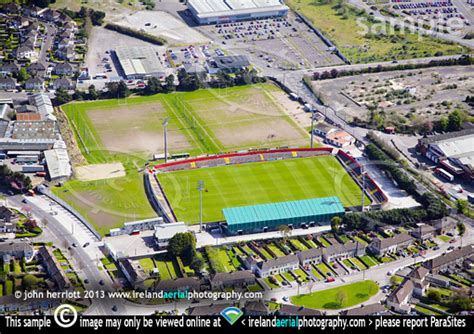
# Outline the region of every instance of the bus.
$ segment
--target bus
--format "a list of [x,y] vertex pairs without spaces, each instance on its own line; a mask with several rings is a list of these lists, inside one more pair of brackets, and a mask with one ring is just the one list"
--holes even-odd
[[443,169],[441,168],[437,168],[435,171],[436,174],[444,178],[450,182],[452,182],[454,180],[454,176]]

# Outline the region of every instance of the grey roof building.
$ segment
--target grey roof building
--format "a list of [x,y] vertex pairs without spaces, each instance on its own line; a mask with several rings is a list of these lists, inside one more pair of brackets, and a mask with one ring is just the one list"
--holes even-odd
[[19,67],[16,63],[10,62],[12,63],[5,63],[0,66],[0,72],[4,73],[5,74],[11,74],[18,73],[19,71]]
[[72,84],[70,80],[66,78],[62,77],[57,79],[53,82],[53,88],[56,90],[61,89],[68,90],[72,89]]
[[241,270],[231,273],[216,273],[211,280],[211,287],[214,289],[225,288],[230,287],[234,288],[238,287],[242,287],[250,285],[255,284],[256,280],[255,275],[249,270]]
[[156,51],[151,47],[118,47],[114,50],[125,77],[128,79],[142,79],[148,77],[158,77],[156,78],[164,77],[166,73],[165,69],[161,63]]
[[436,274],[440,271],[454,264],[460,264],[467,258],[474,254],[474,245],[469,245],[461,248],[458,248],[444,255],[429,260],[425,262],[424,266],[428,269],[434,274]]
[[2,242],[0,245],[0,256],[4,259],[7,257],[14,257],[19,259],[26,258],[31,258],[34,253],[34,248],[29,244],[25,242]]
[[213,316],[220,315],[221,311],[222,311],[228,307],[234,306],[232,305],[234,304],[227,303],[225,304],[217,304],[206,306],[201,306],[190,308],[188,312],[190,316]]
[[60,75],[70,75],[74,74],[74,70],[73,66],[69,63],[68,62],[64,62],[62,63],[58,63],[54,68],[54,70],[55,74]]
[[349,316],[364,316],[375,315],[379,315],[382,313],[386,312],[385,307],[379,303],[375,303],[373,304],[365,305],[358,307],[353,308],[342,312],[342,315]]
[[7,90],[11,90],[16,88],[16,80],[10,77],[6,77],[4,78],[0,78],[0,89]]
[[42,90],[44,87],[44,82],[42,79],[35,77],[30,77],[25,83],[25,89],[30,90]]
[[158,291],[200,291],[202,282],[198,278],[186,277],[184,278],[173,279],[160,281],[157,285],[155,289]]
[[370,249],[375,253],[379,255],[396,252],[401,248],[410,245],[413,241],[413,237],[405,233],[401,233],[389,238],[382,239],[377,237],[373,239],[369,246]]
[[302,307],[304,306],[298,306],[286,304],[283,304],[278,311],[277,310],[278,315],[288,315],[309,316],[321,316],[322,312],[318,310]]
[[286,256],[280,257],[266,261],[258,262],[256,270],[260,277],[265,277],[297,269],[299,266],[299,260],[297,255],[292,254]]
[[38,253],[42,260],[43,265],[45,266],[46,270],[51,278],[56,284],[59,290],[67,289],[67,288],[71,287],[71,283],[61,265],[54,255],[52,251],[49,247],[44,246],[40,248]]

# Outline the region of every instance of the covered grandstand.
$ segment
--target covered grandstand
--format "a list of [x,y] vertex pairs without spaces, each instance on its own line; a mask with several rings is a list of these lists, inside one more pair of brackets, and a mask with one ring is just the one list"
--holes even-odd
[[239,234],[263,232],[276,229],[280,226],[285,225],[293,228],[297,228],[325,224],[329,224],[333,217],[344,215],[345,210],[341,202],[337,196],[327,197],[284,202],[264,204],[222,209],[226,220],[224,226],[228,234]]
[[188,0],[187,4],[188,8],[197,22],[200,24],[211,24],[231,22],[246,20],[269,18],[270,17],[282,17],[288,15],[288,7],[278,0],[193,0]]

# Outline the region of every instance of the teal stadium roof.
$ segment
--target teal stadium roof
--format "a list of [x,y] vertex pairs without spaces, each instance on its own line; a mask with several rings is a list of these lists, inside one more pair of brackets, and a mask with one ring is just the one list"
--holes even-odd
[[310,199],[275,203],[229,208],[224,208],[223,211],[228,227],[235,224],[242,224],[258,222],[281,220],[296,218],[301,218],[322,215],[330,215],[343,214],[345,210],[341,202],[337,196]]

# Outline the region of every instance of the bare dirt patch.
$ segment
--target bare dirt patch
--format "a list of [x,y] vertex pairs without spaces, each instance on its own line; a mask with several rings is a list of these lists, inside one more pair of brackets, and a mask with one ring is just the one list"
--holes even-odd
[[311,113],[304,112],[303,108],[299,102],[289,99],[287,94],[281,91],[275,91],[270,93],[282,107],[286,113],[290,116],[299,124],[303,127],[306,128],[311,126]]
[[126,175],[125,169],[121,162],[116,163],[94,164],[76,167],[75,172],[77,179],[81,181],[90,181],[122,177]]
[[[102,143],[107,150],[111,152],[126,153],[142,153],[151,154],[163,151],[164,146],[162,122],[168,115],[164,108],[160,102],[137,104],[111,108],[92,109],[88,111],[88,115],[94,125]],[[185,136],[175,127],[170,126],[168,133],[168,143],[176,150],[186,150],[192,147]]]

